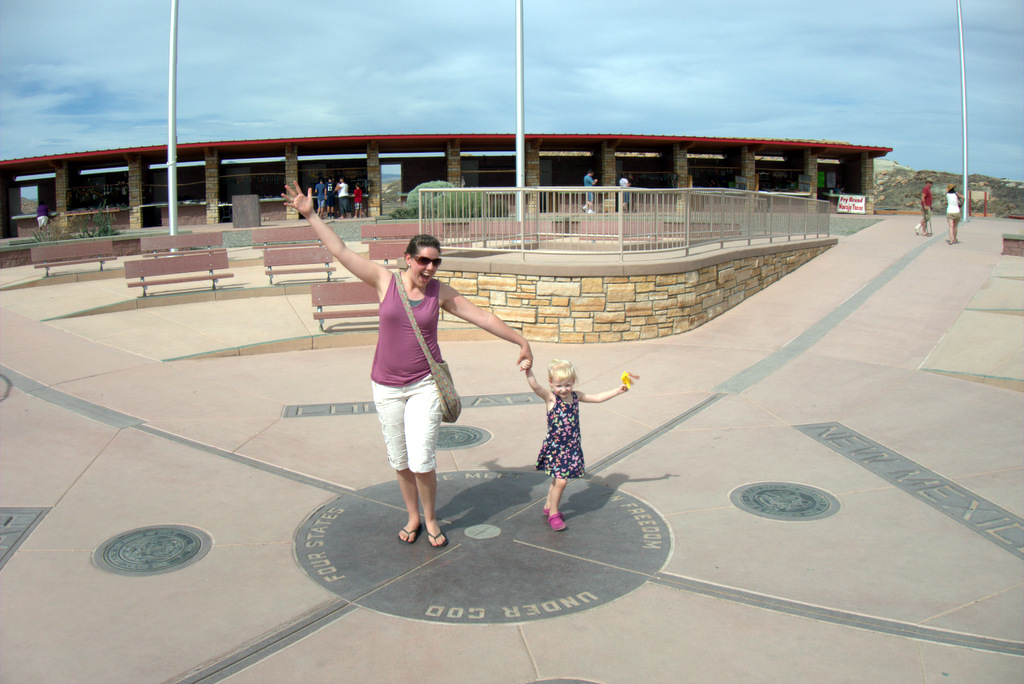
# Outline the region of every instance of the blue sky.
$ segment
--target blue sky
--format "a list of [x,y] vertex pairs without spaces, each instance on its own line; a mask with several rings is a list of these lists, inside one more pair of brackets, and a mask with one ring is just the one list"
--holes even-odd
[[[888,158],[917,169],[960,172],[963,162],[959,48],[955,0],[864,0],[854,3],[652,0],[524,0],[526,133],[662,134],[719,137],[822,139],[893,148]],[[515,0],[332,2],[245,0],[179,0],[178,143],[330,135],[515,133]],[[166,143],[170,0],[0,0],[0,159]],[[969,172],[1024,180],[1024,4],[1018,0],[963,0],[968,94]]]

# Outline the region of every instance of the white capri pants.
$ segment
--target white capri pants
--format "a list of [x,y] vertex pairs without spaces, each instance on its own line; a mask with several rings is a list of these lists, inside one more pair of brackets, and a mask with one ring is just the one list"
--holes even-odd
[[432,377],[428,376],[418,382],[402,387],[389,387],[371,381],[373,396],[385,441],[390,465],[397,470],[408,469],[415,473],[426,473],[436,469],[435,453],[442,412],[440,396]]

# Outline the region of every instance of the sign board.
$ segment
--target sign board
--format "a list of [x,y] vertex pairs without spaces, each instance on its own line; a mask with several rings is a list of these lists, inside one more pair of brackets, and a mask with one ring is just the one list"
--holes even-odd
[[840,195],[838,199],[837,213],[858,213],[862,214],[866,213],[866,196],[848,195]]

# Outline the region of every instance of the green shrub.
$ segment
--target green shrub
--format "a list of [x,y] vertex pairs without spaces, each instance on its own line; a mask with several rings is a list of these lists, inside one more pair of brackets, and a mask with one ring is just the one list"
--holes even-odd
[[[510,208],[507,202],[497,198],[493,199],[486,208],[487,196],[484,191],[444,193],[429,193],[424,197],[429,204],[427,216],[450,218],[478,218],[486,215],[490,217],[503,217],[509,215]],[[407,196],[406,204],[389,213],[389,218],[396,219],[418,218],[420,214],[420,190],[426,188],[456,188],[452,184],[445,181],[429,181],[416,186]]]
[[78,228],[76,237],[80,238],[101,237],[119,235],[120,231],[113,227],[113,221],[106,205],[105,204],[100,207],[98,213],[90,215],[85,218]]
[[76,237],[73,228],[66,222],[59,223],[51,217],[51,220],[45,228],[39,229],[32,233],[32,240],[38,243],[49,242],[72,239]]
[[37,243],[86,238],[114,236],[122,233],[114,227],[112,218],[107,206],[103,204],[96,214],[71,216],[60,222],[53,220],[44,229],[40,229],[32,234],[32,239]]
[[451,188],[456,187],[447,181],[429,181],[418,185],[411,190],[408,195],[406,201],[406,206],[417,212],[416,215],[418,216],[420,196],[420,189],[425,188]]
[[394,209],[388,214],[388,218],[393,219],[416,219],[419,215],[418,208],[412,208],[406,205],[404,205]]

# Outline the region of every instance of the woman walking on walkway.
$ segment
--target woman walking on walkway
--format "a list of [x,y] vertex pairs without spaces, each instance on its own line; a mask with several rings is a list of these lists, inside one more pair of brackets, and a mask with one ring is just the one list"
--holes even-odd
[[955,184],[948,184],[946,196],[947,198],[947,218],[949,225],[949,237],[946,244],[957,244],[957,228],[962,216],[961,211],[963,203],[963,197],[957,193]]
[[414,543],[421,532],[420,509],[422,504],[423,522],[432,547],[442,547],[449,543],[436,518],[436,442],[442,415],[440,397],[428,363],[417,340],[397,286],[396,279],[401,278],[417,322],[435,361],[443,361],[436,337],[440,308],[520,347],[516,364],[532,363],[532,352],[528,341],[492,313],[478,308],[454,289],[434,278],[441,263],[441,249],[437,238],[421,234],[410,241],[405,254],[406,269],[396,274],[348,249],[344,242],[316,213],[311,194],[304,194],[297,182],[282,194],[286,205],[295,208],[311,225],[322,242],[344,268],[377,291],[379,302],[379,335],[371,372],[371,382],[377,413],[381,423],[390,464],[395,470],[408,515],[407,523],[398,534],[403,543]]

